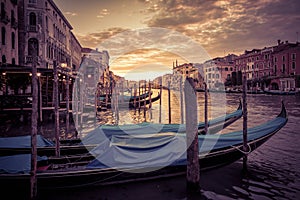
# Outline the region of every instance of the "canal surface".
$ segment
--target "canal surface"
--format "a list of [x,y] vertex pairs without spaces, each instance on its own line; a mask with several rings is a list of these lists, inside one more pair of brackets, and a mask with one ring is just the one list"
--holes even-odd
[[[300,195],[300,150],[299,146],[300,142],[300,96],[276,96],[261,94],[247,94],[248,106],[248,127],[252,127],[265,122],[277,116],[281,109],[281,101],[283,101],[286,107],[288,115],[288,123],[265,143],[248,156],[248,175],[241,175],[242,165],[241,160],[227,166],[214,170],[201,173],[201,195],[190,198],[186,196],[185,189],[185,176],[178,177],[155,181],[148,181],[141,183],[134,183],[96,188],[90,190],[62,191],[45,193],[41,194],[42,199],[150,199],[289,199],[291,200],[298,199]],[[225,112],[233,112],[238,106],[242,94],[219,94],[210,94],[209,118],[215,117]],[[119,110],[119,124],[136,123],[146,121],[159,122],[159,100],[153,103],[151,111],[147,110],[145,115],[142,107],[140,112],[132,110]],[[172,93],[171,106],[171,123],[181,123],[180,95]],[[116,123],[115,114],[110,111],[103,111],[98,113],[98,119],[97,124],[112,124]],[[163,90],[161,123],[168,123],[169,120],[167,92]],[[197,93],[199,107],[194,111],[198,113],[198,120],[203,122],[204,98],[204,93]],[[238,130],[242,130],[242,118],[222,131],[224,133]],[[50,136],[53,132],[53,125],[49,124],[45,124],[42,130]],[[24,131],[30,131],[27,126],[19,125],[15,130]],[[66,131],[63,123],[61,127],[62,132]],[[67,137],[71,137],[74,133],[70,133]],[[154,92],[154,96],[157,94],[158,90]],[[15,129],[11,128],[10,131]]]

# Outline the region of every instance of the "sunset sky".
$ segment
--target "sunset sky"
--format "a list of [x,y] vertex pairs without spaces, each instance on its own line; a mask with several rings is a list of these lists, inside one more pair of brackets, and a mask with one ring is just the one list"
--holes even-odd
[[[180,65],[184,62],[202,62],[208,59],[233,53],[239,55],[246,49],[261,48],[268,46],[276,45],[278,39],[291,42],[297,42],[297,32],[300,32],[300,0],[237,0],[233,1],[221,0],[89,0],[85,1],[79,0],[54,0],[74,28],[73,31],[83,47],[98,48],[102,50],[107,49],[112,58],[110,65],[111,69],[117,74],[123,75],[132,71],[143,71],[147,70],[160,71],[169,71],[176,58]],[[132,47],[132,40],[137,44]]]

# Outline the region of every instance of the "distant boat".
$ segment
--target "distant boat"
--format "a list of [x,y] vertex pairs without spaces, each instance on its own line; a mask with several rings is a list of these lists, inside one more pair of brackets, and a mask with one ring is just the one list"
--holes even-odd
[[[70,162],[68,157],[56,158],[38,157],[38,162],[37,179],[38,189],[44,190],[81,188],[93,186],[122,183],[182,175],[186,173],[186,145],[185,134],[179,135],[172,133],[166,133],[163,135],[159,135],[152,137],[136,137],[120,135],[114,137],[102,146],[97,146],[101,148],[102,153],[94,159],[76,162],[74,159]],[[236,161],[244,155],[243,150],[243,131],[238,131],[225,134],[205,135],[199,135],[198,139],[200,150],[199,154],[200,170],[207,170],[226,165]],[[0,186],[3,191],[13,191],[17,192],[17,189],[29,188],[30,181],[30,154],[23,154],[19,155],[0,157]],[[260,125],[248,129],[248,147],[247,154],[252,152],[264,143],[283,127],[284,127],[288,120],[284,104],[282,104],[282,108],[280,114],[276,117]],[[136,173],[141,170],[145,171],[141,173]],[[16,188],[16,182],[20,187]]]
[[293,95],[300,94],[300,91],[291,91],[293,90],[289,91],[274,90],[264,90],[264,93],[274,95]]

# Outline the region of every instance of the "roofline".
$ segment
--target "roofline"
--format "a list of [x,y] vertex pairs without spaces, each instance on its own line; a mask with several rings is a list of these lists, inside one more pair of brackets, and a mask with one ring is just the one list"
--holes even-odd
[[50,3],[59,14],[61,17],[72,31],[73,28],[71,24],[70,24],[61,11],[53,1],[54,0],[48,0]]

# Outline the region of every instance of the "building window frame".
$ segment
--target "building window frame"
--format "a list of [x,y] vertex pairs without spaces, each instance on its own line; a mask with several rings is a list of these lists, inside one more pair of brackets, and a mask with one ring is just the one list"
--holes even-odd
[[2,39],[1,43],[2,45],[6,45],[6,30],[4,26],[1,28],[1,41]]
[[292,63],[292,69],[295,70],[296,68],[296,62],[294,60]]

